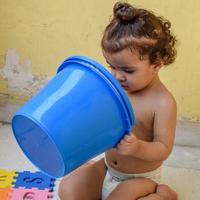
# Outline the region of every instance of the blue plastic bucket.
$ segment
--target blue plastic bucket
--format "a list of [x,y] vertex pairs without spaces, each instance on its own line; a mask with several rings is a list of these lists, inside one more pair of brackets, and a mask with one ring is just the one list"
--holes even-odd
[[90,159],[98,155],[115,146],[124,135],[130,131],[134,123],[134,117],[132,108],[128,99],[125,93],[117,81],[105,68],[95,61],[85,57],[79,56],[74,56],[65,60],[59,68],[58,72],[55,76],[38,94],[31,99],[16,112],[12,120],[12,126],[14,134],[19,145],[25,154],[36,167],[51,176],[56,177],[61,177],[75,169]]

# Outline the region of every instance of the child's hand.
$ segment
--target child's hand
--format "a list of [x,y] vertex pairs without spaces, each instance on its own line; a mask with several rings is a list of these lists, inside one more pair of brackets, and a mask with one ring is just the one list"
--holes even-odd
[[140,140],[138,139],[137,138],[133,133],[131,133],[124,136],[124,137],[117,146],[117,151],[122,155],[131,156],[135,154],[139,148],[140,144]]

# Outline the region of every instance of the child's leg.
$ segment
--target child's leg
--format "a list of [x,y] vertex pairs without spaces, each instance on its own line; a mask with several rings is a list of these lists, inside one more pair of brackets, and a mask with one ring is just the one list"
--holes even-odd
[[81,167],[74,171],[69,175],[65,177],[64,177],[59,186],[59,196],[61,200],[90,200],[96,200],[101,198],[101,194],[102,186],[106,171],[106,169],[103,158],[101,160],[91,164]]
[[170,186],[165,185],[161,184],[163,185],[158,185],[157,188],[156,193],[151,194],[145,197],[140,198],[137,200],[178,200],[178,197],[176,192],[169,187]]
[[135,200],[153,193],[155,193],[157,185],[158,184],[149,179],[145,178],[133,178],[135,179],[130,179],[122,182],[114,189],[108,197],[107,200]]

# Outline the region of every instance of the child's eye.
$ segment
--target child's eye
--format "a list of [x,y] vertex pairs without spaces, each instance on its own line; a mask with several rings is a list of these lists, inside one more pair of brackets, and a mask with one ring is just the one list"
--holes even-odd
[[131,74],[135,72],[134,70],[128,71],[129,70],[124,71],[129,74]]

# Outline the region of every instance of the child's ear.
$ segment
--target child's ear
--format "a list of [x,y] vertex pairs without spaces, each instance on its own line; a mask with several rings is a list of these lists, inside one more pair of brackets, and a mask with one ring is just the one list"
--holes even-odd
[[162,68],[163,64],[164,63],[160,60],[158,60],[154,62],[153,67],[153,71],[154,73],[158,73],[161,68]]

